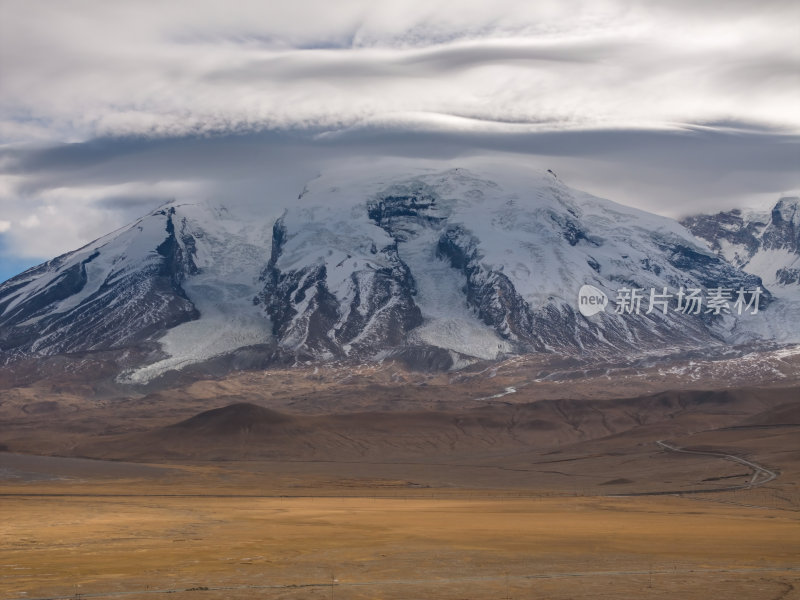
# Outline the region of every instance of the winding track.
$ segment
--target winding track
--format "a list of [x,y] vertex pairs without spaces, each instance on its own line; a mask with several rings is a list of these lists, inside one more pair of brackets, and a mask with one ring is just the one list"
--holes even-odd
[[732,461],[743,465],[753,471],[753,475],[748,483],[730,488],[731,489],[749,489],[761,486],[772,481],[778,477],[777,473],[759,464],[740,457],[735,455],[720,452],[688,450],[668,443],[662,440],[660,440],[655,443],[665,450],[680,453],[710,456]]
[[752,470],[753,474],[749,482],[744,484],[724,487],[687,489],[609,494],[608,497],[641,496],[664,496],[668,495],[675,496],[724,492],[731,492],[750,489],[762,486],[772,481],[778,477],[777,473],[761,465],[738,456],[721,452],[689,450],[671,444],[659,439],[656,444],[664,450],[671,452],[707,456],[736,462]]

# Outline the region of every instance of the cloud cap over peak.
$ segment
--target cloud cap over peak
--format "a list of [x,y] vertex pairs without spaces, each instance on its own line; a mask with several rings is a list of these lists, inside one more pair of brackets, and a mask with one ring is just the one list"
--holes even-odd
[[2,4],[0,68],[3,72],[0,135],[5,141],[54,137],[84,139],[97,135],[177,135],[252,131],[265,128],[338,127],[409,112],[469,115],[488,120],[547,121],[558,127],[615,126],[636,122],[644,126],[736,119],[800,130],[800,117],[796,110],[800,51],[793,39],[792,24],[800,20],[796,2],[730,3],[715,8],[683,2],[662,3],[609,1],[577,2],[414,2],[320,2],[272,3],[239,1],[232,7],[197,1],[114,3],[93,0],[35,3],[6,0]]
[[0,261],[18,266],[20,259],[48,258],[94,239],[169,198],[256,201],[276,192],[291,193],[315,172],[341,164],[366,164],[375,157],[419,158],[457,165],[460,157],[481,156],[517,160],[557,171],[570,185],[632,205],[672,215],[773,201],[780,193],[797,190],[800,123],[800,46],[795,42],[800,6],[795,0],[711,3],[636,0],[544,1],[510,0],[364,0],[272,2],[241,0],[228,4],[199,0],[108,2],[104,0],[0,1]]

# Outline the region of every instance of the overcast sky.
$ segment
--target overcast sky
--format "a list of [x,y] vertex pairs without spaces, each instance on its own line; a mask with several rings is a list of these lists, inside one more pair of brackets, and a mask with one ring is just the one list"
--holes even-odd
[[566,183],[604,197],[670,216],[742,206],[765,207],[800,187],[800,3],[794,0],[704,2],[697,0],[486,1],[376,0],[204,1],[0,0],[0,280],[47,258],[78,247],[173,198],[253,203],[295,194],[305,179],[343,162],[368,164],[377,157],[418,157],[431,163],[456,164],[466,156],[497,156],[555,170]]

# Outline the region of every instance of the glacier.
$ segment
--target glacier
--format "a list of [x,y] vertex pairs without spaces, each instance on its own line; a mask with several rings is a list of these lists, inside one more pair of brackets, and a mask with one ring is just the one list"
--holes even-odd
[[[271,197],[267,188],[263,203],[245,206],[233,200],[184,200],[167,203],[134,223],[0,284],[0,348],[4,364],[29,357],[115,352],[137,357],[118,378],[125,383],[144,384],[166,373],[251,348],[275,362],[404,360],[451,369],[531,352],[610,356],[718,346],[791,341],[798,338],[800,297],[792,276],[798,265],[796,201],[782,199],[773,214],[700,216],[681,223],[572,189],[549,171],[504,164],[463,161],[467,166],[414,166],[385,163],[327,171],[307,183],[296,197]],[[763,309],[758,315],[686,315],[675,312],[621,316],[610,309],[588,318],[577,312],[577,290],[587,283],[613,299],[619,288],[764,288]]]

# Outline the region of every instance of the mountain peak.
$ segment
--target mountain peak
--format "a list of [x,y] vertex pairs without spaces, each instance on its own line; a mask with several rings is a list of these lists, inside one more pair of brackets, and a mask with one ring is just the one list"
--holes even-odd
[[697,236],[707,242],[711,249],[745,271],[761,277],[765,285],[779,297],[800,299],[800,199],[796,196],[786,196],[780,198],[769,212],[761,212],[733,210],[712,215],[699,215],[685,219],[681,222]]
[[796,228],[800,228],[800,197],[794,196],[781,197],[772,210],[771,214],[773,223],[777,225],[786,224],[790,224]]
[[[171,202],[130,225],[58,260],[41,266],[0,287],[0,348],[5,359],[100,351],[138,357],[119,380],[142,384],[166,372],[211,361],[217,369],[312,361],[377,361],[393,357],[423,367],[454,368],[528,352],[615,355],[657,351],[665,347],[705,347],[758,334],[739,330],[732,315],[685,314],[675,310],[647,311],[646,298],[640,315],[623,314],[610,308],[588,318],[577,310],[577,290],[587,284],[613,300],[620,289],[655,290],[690,288],[756,289],[763,281],[726,262],[672,220],[571,189],[549,171],[503,165],[478,165],[449,169],[411,169],[387,163],[364,175],[362,169],[327,172],[307,183],[301,197],[279,198],[248,213],[206,203]],[[764,289],[762,309],[767,309],[771,295]]]

